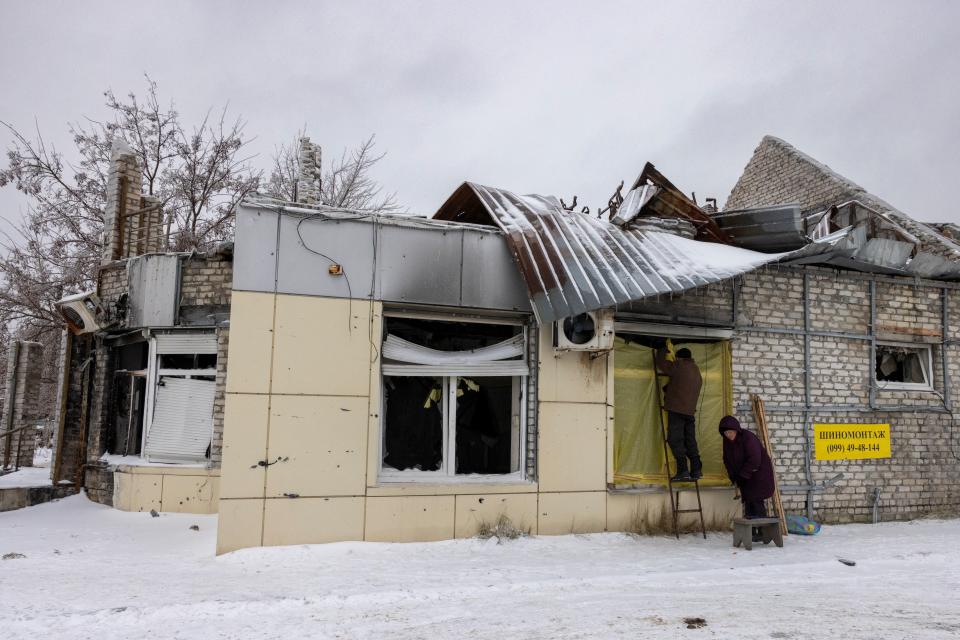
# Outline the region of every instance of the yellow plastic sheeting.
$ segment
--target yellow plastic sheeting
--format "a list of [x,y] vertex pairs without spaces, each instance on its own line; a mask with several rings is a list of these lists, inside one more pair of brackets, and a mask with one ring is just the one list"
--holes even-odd
[[[667,484],[667,471],[663,440],[666,413],[661,423],[656,393],[662,393],[661,387],[668,381],[667,377],[660,377],[661,384],[657,386],[654,371],[654,349],[633,343],[628,343],[618,336],[615,340],[615,377],[614,479],[617,484]],[[689,349],[702,374],[703,382],[697,416],[697,440],[704,467],[701,485],[724,486],[730,485],[722,461],[722,441],[717,429],[720,419],[732,412],[732,355],[729,341],[710,343],[689,343],[681,345]]]

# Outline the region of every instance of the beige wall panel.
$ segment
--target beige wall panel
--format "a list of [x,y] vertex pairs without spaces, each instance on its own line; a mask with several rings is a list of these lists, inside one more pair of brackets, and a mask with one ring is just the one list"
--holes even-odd
[[233,499],[231,500],[221,500],[219,504],[217,554],[221,554],[243,548],[261,546],[264,509],[264,499]]
[[226,388],[227,392],[268,393],[270,384],[270,367],[273,345],[274,294],[270,294],[236,291],[232,293],[230,323],[230,341],[228,349],[228,362]]
[[[367,468],[366,479],[367,486],[375,486],[377,482],[377,475],[379,471],[380,457],[379,445],[381,436],[380,425],[381,395],[380,361],[379,354],[381,344],[378,340],[375,353],[376,359],[370,366],[368,387],[369,391],[368,408]],[[383,307],[381,302],[373,302],[373,335],[375,340],[382,335]]]
[[263,395],[233,394],[228,392],[225,399],[223,450],[221,468],[222,479],[221,496],[227,498],[247,498],[264,497],[265,468],[257,463],[267,459],[267,439],[269,396]]
[[217,513],[217,504],[214,497],[217,493],[216,486],[219,482],[219,478],[207,475],[198,476],[176,475],[164,475],[162,485],[162,506],[161,511],[170,512],[202,514]]
[[442,540],[454,538],[454,524],[455,496],[411,496],[409,497],[371,497],[366,499],[366,516],[365,539],[369,541],[390,542],[408,542]]
[[630,494],[607,494],[607,530],[641,533],[650,533],[658,531],[657,526],[664,522],[663,517],[669,523],[671,513],[667,493],[656,493]]
[[315,496],[364,495],[365,479],[368,401],[366,397],[284,396],[273,395],[272,400],[268,452],[268,458],[271,463],[266,473],[267,497],[281,497],[287,494],[295,494],[302,497]]
[[514,527],[524,532],[535,535],[537,531],[537,494],[489,494],[485,495],[456,495],[455,536],[459,538],[471,537],[477,534],[482,525],[494,527],[502,516],[506,516]]
[[276,317],[276,345],[274,353],[272,392],[284,394],[348,395],[367,396],[369,390],[371,345],[370,340],[370,315],[371,304],[367,301],[286,295],[278,295]]
[[540,363],[538,389],[540,401],[586,402],[601,403],[606,402],[608,361],[613,356],[605,354],[591,359],[591,354],[583,352],[556,352],[552,346],[553,332],[552,326],[541,331],[539,358]]
[[[645,534],[655,534],[663,532],[672,532],[672,515],[667,494],[665,492],[644,494],[611,494],[607,496],[607,530],[612,531],[627,531]],[[728,530],[732,519],[741,515],[742,509],[741,502],[733,500],[733,490],[719,489],[702,490],[701,495],[705,524],[708,530]],[[698,514],[681,514],[680,524],[682,528],[699,531],[700,524]],[[695,493],[685,491],[681,494],[680,503],[681,508],[696,508]]]
[[208,468],[203,464],[190,464],[174,465],[158,463],[153,465],[128,465],[124,464],[116,466],[116,471],[128,474],[157,475],[184,475],[193,476],[202,475],[219,476],[220,472],[219,468]]
[[614,376],[615,360],[612,354],[607,359],[606,417],[607,419],[606,426],[607,453],[606,455],[606,482],[611,485],[614,481],[614,437],[615,415],[615,405],[614,398],[615,380]]
[[539,485],[541,491],[585,491],[606,489],[607,436],[606,406],[602,404],[595,405],[543,402],[540,406],[538,427],[539,433],[538,455]]
[[355,540],[363,540],[364,510],[364,497],[334,497],[327,498],[267,499],[265,509],[263,540],[264,546],[277,545],[308,544]]
[[519,482],[506,484],[486,483],[462,483],[443,483],[439,484],[417,483],[385,483],[379,486],[367,488],[367,496],[405,496],[460,495],[508,494],[525,493],[537,493],[538,485],[533,482]]
[[119,472],[114,472],[114,507],[121,510],[138,512],[154,510],[161,511],[162,503],[162,476],[149,474],[134,474]]
[[734,500],[734,488],[702,492],[702,499],[705,521],[708,529],[728,530],[732,529],[732,519],[742,517],[743,509],[740,499]]
[[538,518],[538,535],[562,535],[566,534],[600,532],[604,530],[606,523],[606,492],[586,492],[582,493],[539,493]]
[[606,449],[605,460],[605,469],[606,471],[605,480],[607,484],[613,484],[615,479],[614,466],[614,426],[615,422],[614,409],[613,405],[606,405],[605,410],[606,421],[605,428]]

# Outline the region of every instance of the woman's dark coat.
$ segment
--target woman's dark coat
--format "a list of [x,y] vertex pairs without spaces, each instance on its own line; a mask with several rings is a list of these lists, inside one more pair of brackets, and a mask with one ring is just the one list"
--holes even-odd
[[756,435],[742,428],[734,418],[728,416],[721,421],[720,430],[721,434],[727,430],[735,430],[738,436],[732,441],[723,436],[723,460],[729,477],[740,489],[743,501],[758,501],[771,497],[774,492],[774,483],[773,468],[769,455]]

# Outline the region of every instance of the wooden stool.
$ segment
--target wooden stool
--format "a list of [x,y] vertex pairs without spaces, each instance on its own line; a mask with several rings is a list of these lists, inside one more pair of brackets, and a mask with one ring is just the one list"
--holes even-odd
[[733,522],[734,526],[733,533],[733,546],[738,547],[742,544],[746,550],[752,550],[753,540],[752,530],[755,527],[760,529],[763,545],[773,541],[777,547],[783,547],[783,540],[779,520],[775,518],[736,518]]

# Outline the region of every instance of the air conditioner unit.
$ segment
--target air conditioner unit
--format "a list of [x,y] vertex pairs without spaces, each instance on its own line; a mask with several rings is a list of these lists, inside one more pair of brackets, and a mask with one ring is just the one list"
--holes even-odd
[[94,332],[102,328],[101,319],[105,317],[105,311],[98,297],[95,292],[91,291],[66,297],[57,302],[56,306],[73,334],[82,334]]
[[559,351],[578,351],[597,352],[608,351],[613,348],[614,336],[614,310],[604,309],[565,318],[556,322],[554,328],[554,348]]

